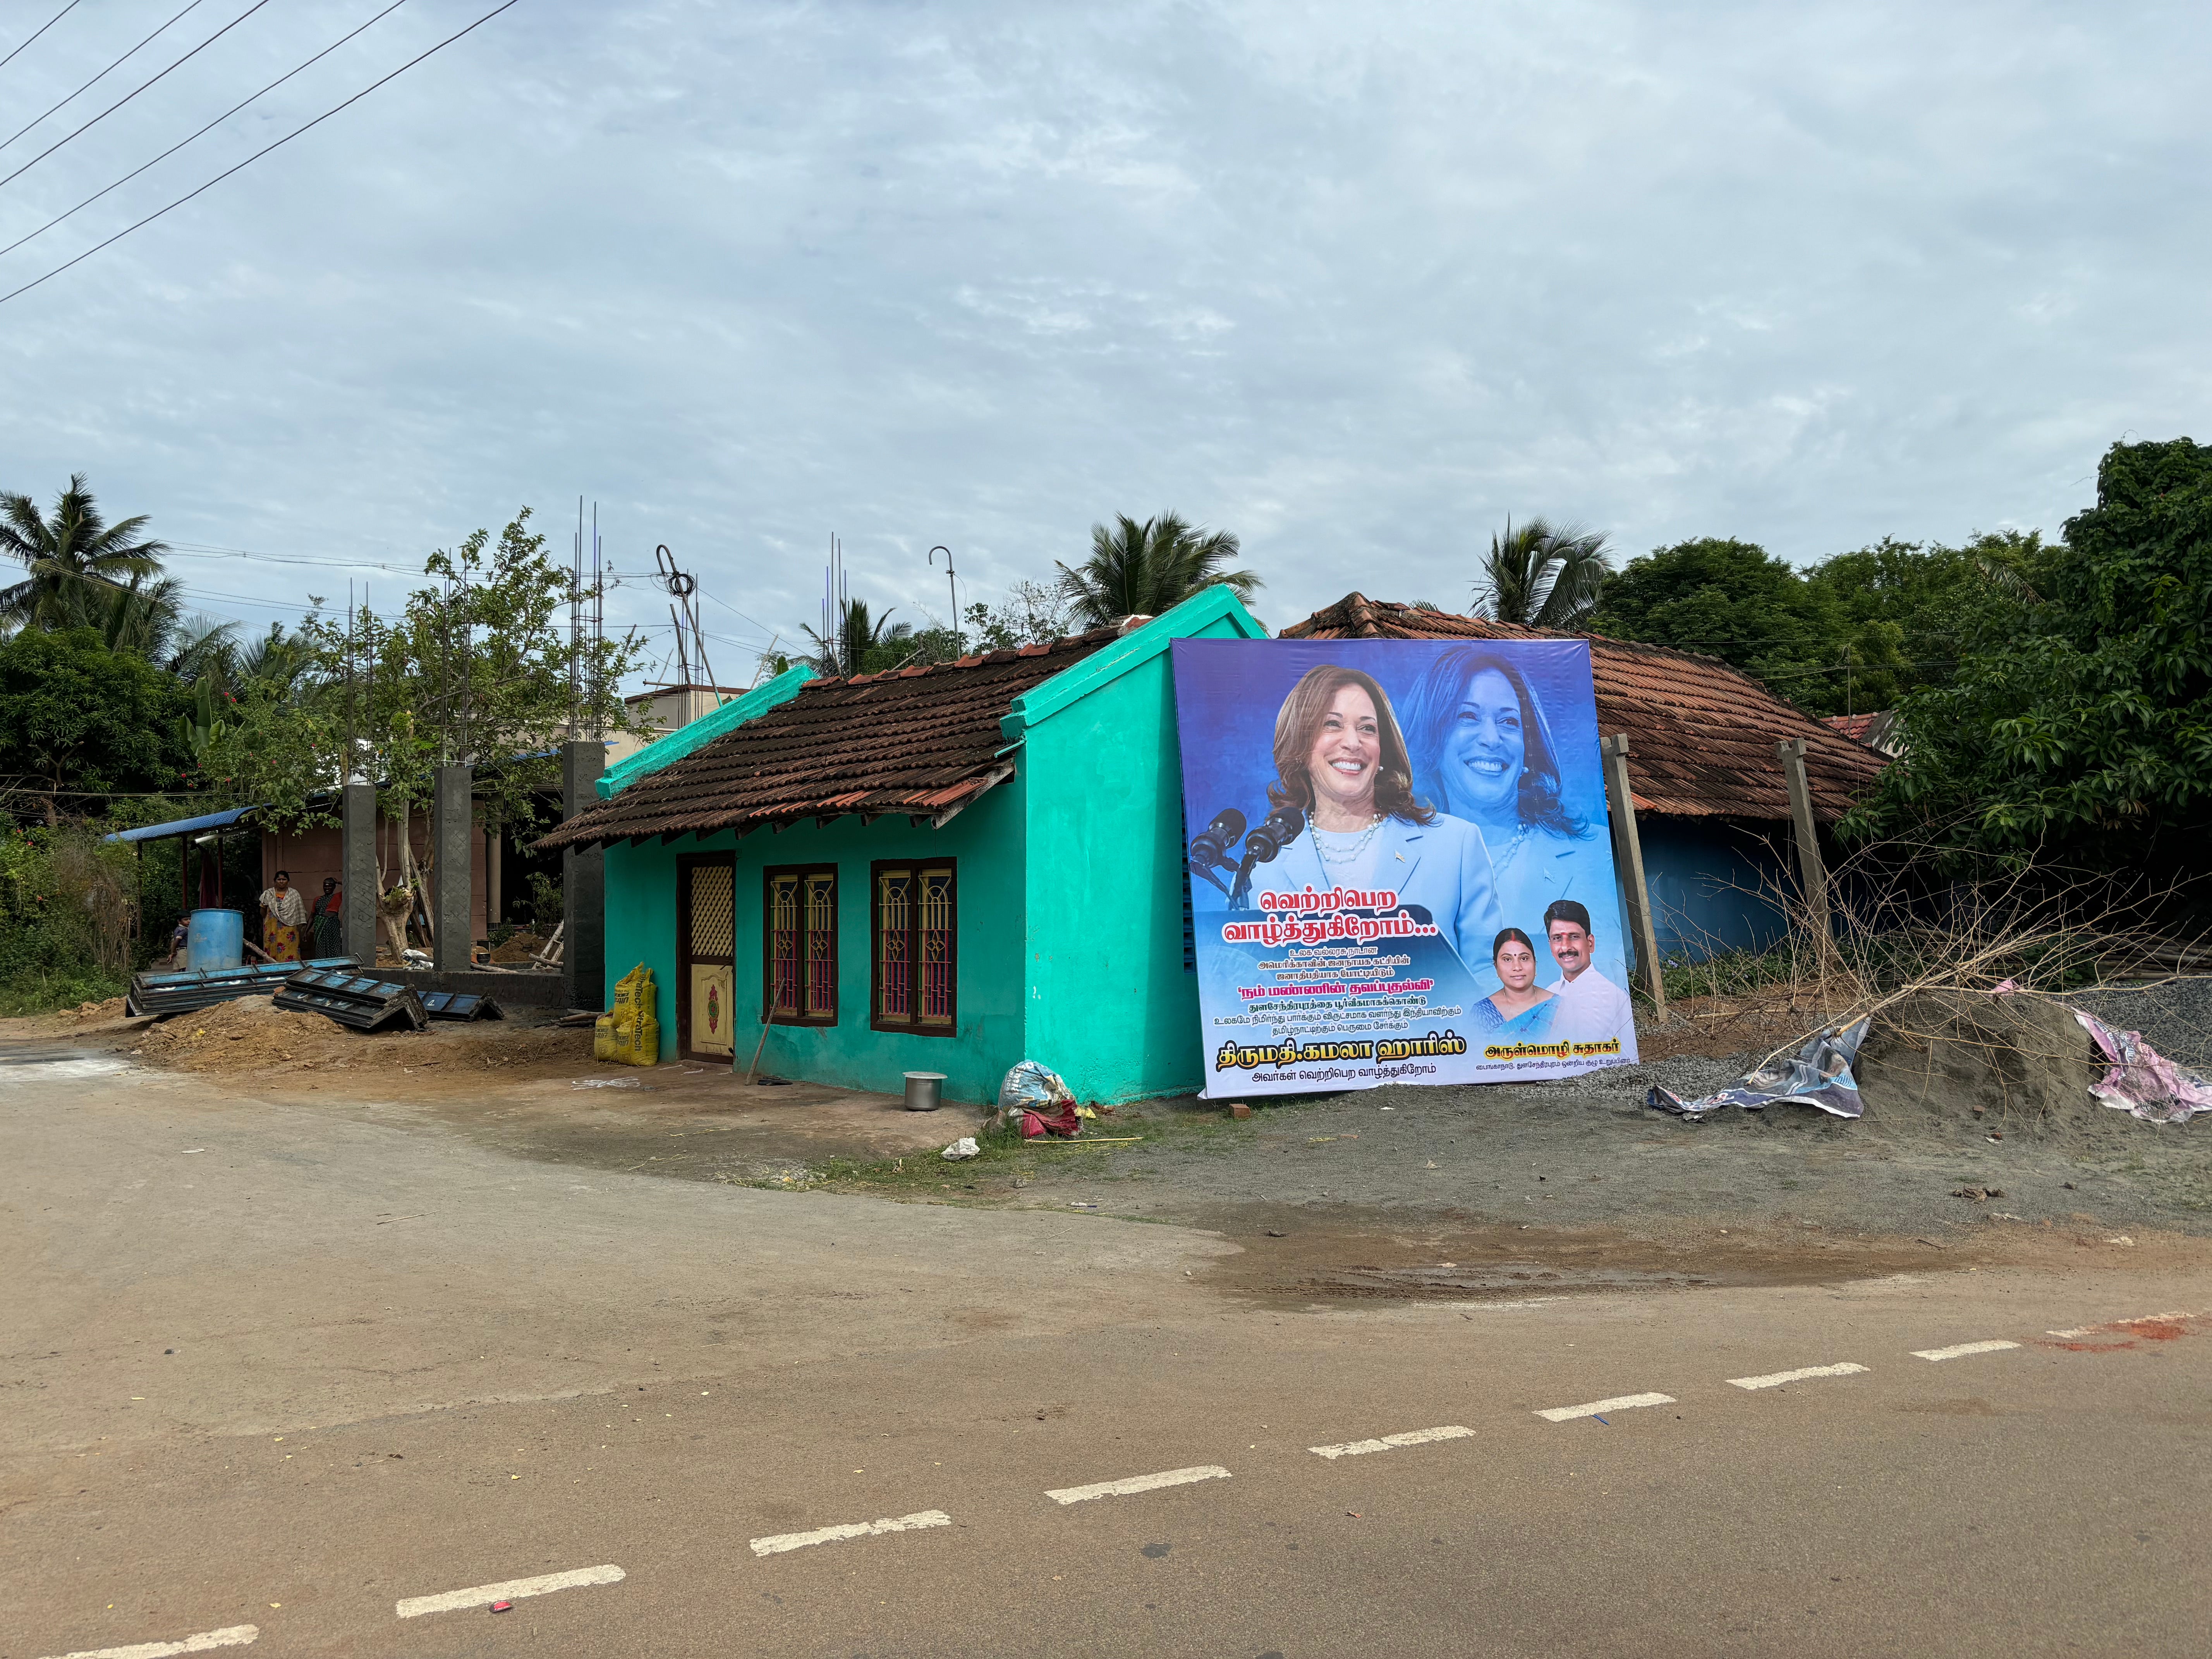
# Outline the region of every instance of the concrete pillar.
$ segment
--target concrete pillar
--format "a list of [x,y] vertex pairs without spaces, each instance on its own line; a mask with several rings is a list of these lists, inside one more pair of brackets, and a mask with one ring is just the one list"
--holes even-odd
[[[568,1006],[572,1008],[603,1010],[605,1006],[604,856],[600,848],[565,848],[562,854],[563,906],[563,975]],[[605,744],[597,739],[566,742],[562,746],[564,822],[598,803],[595,784],[605,768]]]
[[436,769],[433,811],[435,892],[434,961],[440,970],[456,971],[471,968],[473,933],[471,912],[472,769],[465,764],[441,766]]
[[376,845],[377,831],[376,792],[373,784],[359,783],[344,785],[342,792],[343,890],[342,922],[346,951],[359,965],[368,969],[374,964],[377,939],[378,894]]

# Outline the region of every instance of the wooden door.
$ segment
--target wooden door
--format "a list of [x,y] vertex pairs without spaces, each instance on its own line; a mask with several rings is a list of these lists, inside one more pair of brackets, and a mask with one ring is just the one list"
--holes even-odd
[[678,866],[678,981],[676,995],[678,1054],[685,1059],[734,1060],[734,1041],[732,1030],[735,960],[734,861],[730,855],[681,857]]

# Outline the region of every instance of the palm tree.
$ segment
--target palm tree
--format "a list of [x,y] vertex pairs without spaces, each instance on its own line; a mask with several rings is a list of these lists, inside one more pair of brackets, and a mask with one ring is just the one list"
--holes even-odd
[[[137,655],[189,684],[208,677],[221,684],[234,678],[239,655],[234,636],[237,624],[184,611],[181,602],[182,585],[176,578],[163,575],[147,581],[136,579],[105,592],[105,603],[89,620],[100,630],[107,649]],[[296,636],[286,643],[296,646]]]
[[1079,568],[1059,564],[1060,592],[1071,602],[1078,623],[1089,628],[1113,626],[1132,615],[1157,616],[1207,587],[1224,585],[1247,601],[1263,584],[1253,571],[1223,569],[1241,551],[1238,538],[1228,531],[1206,532],[1170,512],[1141,523],[1118,514],[1113,526],[1093,525],[1091,554]]
[[0,491],[0,550],[27,567],[28,579],[0,592],[0,621],[47,629],[100,624],[110,593],[131,583],[159,577],[167,545],[146,537],[147,515],[137,515],[112,525],[106,523],[81,472],[57,498],[52,514],[43,515],[27,494]]
[[828,638],[808,625],[801,629],[817,647],[808,660],[823,674],[835,676],[867,672],[882,665],[871,660],[892,649],[906,647],[914,636],[910,623],[890,623],[890,611],[873,620],[865,599],[850,598],[841,604]]
[[1503,538],[1494,533],[1474,594],[1476,614],[1534,628],[1571,631],[1582,627],[1596,608],[1605,579],[1612,571],[1604,534],[1575,525],[1555,526],[1540,515],[1516,527],[1509,520]]

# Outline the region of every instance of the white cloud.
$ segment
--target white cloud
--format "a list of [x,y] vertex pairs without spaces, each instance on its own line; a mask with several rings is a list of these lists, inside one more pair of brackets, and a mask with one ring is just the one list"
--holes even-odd
[[[1959,4],[1428,6],[525,3],[168,218],[0,309],[0,483],[49,494],[72,469],[177,539],[399,562],[531,502],[563,544],[577,492],[595,498],[617,562],[635,570],[667,541],[719,596],[773,630],[812,619],[827,535],[842,534],[857,586],[905,613],[944,604],[926,549],[950,542],[979,594],[1080,553],[1094,519],[1169,507],[1241,532],[1278,623],[1352,588],[1456,602],[1493,526],[1537,511],[1591,521],[1632,552],[1694,533],[1738,534],[1804,559],[1873,540],[2062,521],[2107,441],[2204,426],[2206,221],[2185,210],[2205,169],[2208,49],[2190,9]],[[328,0],[269,12],[0,193],[3,244],[360,21],[369,6]],[[318,112],[476,15],[462,0],[417,0],[269,100],[0,264],[25,281]],[[0,74],[0,105],[36,110],[165,14],[153,0],[84,9]],[[280,601],[305,595],[300,579],[189,562],[196,586]],[[652,593],[626,590],[616,615],[659,616]]]

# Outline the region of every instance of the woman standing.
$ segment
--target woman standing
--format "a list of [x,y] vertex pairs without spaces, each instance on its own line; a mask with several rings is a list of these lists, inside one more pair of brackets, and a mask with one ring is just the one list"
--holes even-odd
[[1407,750],[1386,694],[1370,675],[1337,665],[1322,665],[1303,675],[1279,709],[1273,750],[1278,780],[1267,791],[1275,807],[1295,806],[1305,817],[1304,830],[1279,854],[1267,878],[1270,888],[1395,890],[1400,905],[1424,908],[1448,945],[1466,961],[1462,941],[1475,948],[1500,927],[1491,868],[1482,835],[1467,821],[1438,813],[1414,798]]
[[1563,799],[1560,763],[1544,712],[1518,668],[1495,653],[1471,645],[1442,652],[1416,686],[1408,705],[1416,787],[1425,798],[1480,827],[1490,851],[1503,915],[1533,926],[1553,902],[1571,898],[1604,915],[1614,908],[1610,853],[1605,840]]
[[310,910],[310,928],[313,948],[317,957],[333,957],[343,955],[343,891],[335,878],[325,877],[321,894]]
[[273,886],[258,896],[263,916],[264,950],[273,961],[295,963],[301,960],[299,933],[307,917],[304,897],[290,885],[289,872],[281,869],[276,872]]

